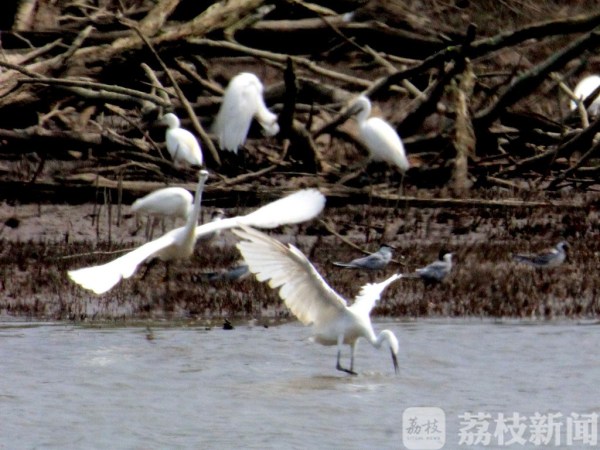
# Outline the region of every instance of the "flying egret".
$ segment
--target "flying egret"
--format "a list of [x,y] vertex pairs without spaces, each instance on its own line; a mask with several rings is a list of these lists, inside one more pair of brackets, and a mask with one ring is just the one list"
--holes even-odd
[[[302,252],[292,245],[285,245],[261,232],[248,227],[244,226],[232,231],[242,239],[237,245],[250,270],[259,281],[268,281],[271,288],[278,289],[279,295],[294,315],[305,325],[313,325],[314,340],[323,345],[337,345],[337,369],[354,375],[354,361],[356,346],[359,338],[364,338],[378,349],[385,341],[389,346],[395,371],[398,372],[397,356],[399,345],[396,336],[389,330],[383,330],[376,336],[371,323],[370,313],[375,303],[380,297],[382,291],[390,284],[402,276],[398,273],[379,283],[370,283],[363,286],[352,305],[347,307],[347,301],[330,287]],[[350,368],[342,367],[340,361],[343,344],[351,346]]]
[[199,183],[192,213],[188,216],[188,220],[185,226],[170,231],[161,237],[147,243],[110,262],[100,265],[69,271],[68,275],[73,281],[97,294],[105,293],[117,284],[121,279],[131,277],[135,272],[140,264],[147,260],[157,257],[161,259],[188,258],[192,255],[195,242],[200,237],[218,231],[246,224],[260,228],[274,228],[281,225],[299,223],[312,219],[321,212],[325,204],[325,198],[317,189],[309,189],[301,190],[266,205],[244,216],[238,216],[210,222],[196,227],[200,206],[200,198],[207,171],[202,171],[204,177]]
[[263,129],[263,133],[268,136],[276,135],[279,131],[279,126],[277,122],[277,116],[268,109],[264,102],[263,95],[263,86],[257,76],[251,73],[243,72],[231,79],[225,91],[220,109],[213,125],[213,131],[218,137],[220,148],[237,154],[239,147],[245,143],[253,117],[257,120]]
[[359,129],[359,134],[362,141],[368,150],[372,161],[382,161],[392,165],[398,168],[402,175],[409,169],[410,164],[407,158],[403,143],[396,131],[389,123],[382,119],[377,117],[369,117],[371,113],[371,102],[366,96],[362,95],[356,99],[351,107],[351,111],[355,114]]
[[[600,75],[591,75],[582,79],[576,86],[574,91],[575,97],[583,101],[595,91],[600,85]],[[600,95],[598,95],[592,102],[587,109],[590,115],[600,115]],[[577,103],[571,99],[570,109],[573,110],[577,109]]]
[[167,218],[186,220],[193,207],[193,195],[187,190],[180,187],[169,187],[153,191],[145,196],[134,201],[131,207],[132,211],[137,215],[142,214],[149,216],[146,228],[146,238],[151,239],[155,227],[158,220],[162,218],[164,231],[164,220]]
[[348,263],[334,262],[333,264],[339,267],[360,269],[375,270],[379,270],[385,268],[391,260],[393,247],[386,244],[382,244],[378,251],[367,256],[355,259]]
[[568,243],[564,241],[561,241],[551,250],[547,252],[535,255],[531,255],[517,254],[513,256],[514,260],[539,268],[552,268],[560,265],[566,260],[566,250],[568,247]]
[[161,123],[168,126],[165,136],[167,149],[175,163],[186,163],[195,166],[202,166],[203,162],[203,155],[199,143],[193,134],[189,131],[180,127],[180,120],[174,113],[167,113],[161,119]]

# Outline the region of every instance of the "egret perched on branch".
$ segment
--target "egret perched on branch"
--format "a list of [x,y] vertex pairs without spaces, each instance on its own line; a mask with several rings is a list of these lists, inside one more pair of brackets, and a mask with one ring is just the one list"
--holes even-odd
[[202,166],[203,162],[203,155],[199,143],[193,134],[189,131],[180,127],[180,120],[174,113],[167,113],[161,119],[161,123],[167,125],[166,138],[166,147],[175,163],[186,163],[195,166]]
[[405,152],[404,146],[399,136],[396,131],[389,123],[382,119],[377,117],[369,117],[371,113],[371,102],[366,96],[362,95],[356,99],[351,108],[352,113],[356,115],[356,119],[358,123],[360,138],[368,150],[372,161],[382,161],[394,166],[403,174],[409,169],[410,165]]
[[552,268],[560,265],[566,260],[566,250],[568,247],[568,242],[562,241],[555,246],[555,248],[549,251],[535,255],[531,255],[517,254],[512,257],[517,261],[539,268]]
[[[336,369],[355,375],[354,368],[355,349],[359,338],[364,338],[378,349],[385,342],[390,347],[394,370],[398,372],[397,356],[399,345],[396,336],[389,330],[383,330],[376,336],[371,323],[370,316],[371,310],[385,288],[402,275],[396,274],[379,283],[371,283],[364,285],[352,305],[347,307],[347,301],[330,287],[302,252],[292,245],[285,245],[259,231],[245,226],[232,231],[242,239],[237,245],[250,270],[259,281],[268,281],[271,288],[278,290],[280,296],[291,311],[304,325],[313,325],[314,340],[323,345],[338,345]],[[343,368],[340,362],[343,344],[351,345],[350,368]]]
[[384,268],[388,265],[392,258],[393,247],[386,244],[382,244],[378,251],[367,256],[353,260],[348,263],[334,262],[333,264],[339,267],[359,269],[375,270],[379,270]]
[[136,214],[143,214],[149,216],[146,229],[146,237],[151,239],[157,220],[162,219],[164,233],[164,220],[167,218],[188,220],[186,219],[193,208],[193,195],[187,190],[180,187],[169,187],[156,190],[137,200],[131,206],[132,211]]
[[99,294],[106,292],[116,285],[121,279],[131,277],[135,272],[140,264],[147,260],[157,257],[166,260],[178,258],[188,258],[193,254],[194,245],[199,237],[218,231],[242,225],[248,225],[260,228],[274,228],[281,225],[298,223],[312,219],[321,212],[325,204],[325,197],[315,189],[307,189],[299,191],[268,204],[246,215],[223,219],[196,226],[200,208],[200,199],[207,172],[203,170],[197,190],[193,209],[185,226],[170,231],[161,237],[147,243],[112,261],[105,264],[69,271],[68,276],[75,282],[85,288]]
[[268,136],[276,135],[279,131],[279,126],[277,122],[277,116],[268,109],[264,102],[263,95],[263,86],[257,76],[251,73],[243,72],[231,79],[225,91],[220,109],[213,125],[213,131],[218,137],[220,148],[237,154],[238,148],[245,143],[252,120],[255,117],[263,129],[263,133]]
[[[576,86],[574,91],[575,97],[582,101],[583,101],[593,93],[600,85],[600,75],[591,75],[582,79]],[[598,95],[592,102],[587,109],[590,115],[600,115],[600,95]],[[575,110],[577,107],[577,103],[572,100],[571,103],[571,110]]]

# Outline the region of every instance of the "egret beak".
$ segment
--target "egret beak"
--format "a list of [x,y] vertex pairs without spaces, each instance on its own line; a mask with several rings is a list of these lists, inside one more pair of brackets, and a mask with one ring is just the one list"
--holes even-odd
[[391,350],[392,362],[393,360],[394,369],[396,374],[399,374],[399,367],[396,354],[392,351]]
[[347,111],[347,114],[346,114],[348,118],[353,116],[357,114],[362,111],[362,107],[360,105],[354,104],[352,105],[351,105]]

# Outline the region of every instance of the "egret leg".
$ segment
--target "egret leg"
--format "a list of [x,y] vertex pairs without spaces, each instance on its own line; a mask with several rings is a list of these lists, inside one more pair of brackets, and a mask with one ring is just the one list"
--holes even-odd
[[343,342],[343,335],[341,335],[338,339],[338,343],[337,348],[338,346],[337,358],[336,369],[350,374],[353,375],[358,375],[352,370],[353,362],[353,355],[352,353],[351,360],[351,368],[349,369],[342,367],[341,362],[341,357]]
[[158,217],[154,217],[152,222],[152,226],[150,231],[150,235],[148,240],[152,240],[154,232],[159,223],[161,219]]
[[152,217],[148,216],[149,217],[146,217],[145,236],[146,241],[149,241],[150,239],[150,232],[152,220],[153,220]]
[[355,373],[353,367],[354,369],[354,364],[356,347],[358,340],[356,340],[351,346],[351,354],[350,367],[350,371],[353,373]]
[[157,264],[159,260],[157,258],[153,258],[144,266],[146,266],[144,272],[141,277],[140,279],[142,280],[146,280],[145,279],[151,269]]

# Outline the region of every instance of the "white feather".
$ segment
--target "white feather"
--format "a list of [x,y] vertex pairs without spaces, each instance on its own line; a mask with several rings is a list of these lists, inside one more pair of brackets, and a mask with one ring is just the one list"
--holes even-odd
[[[346,300],[333,290],[301,251],[291,244],[285,245],[261,232],[245,226],[232,231],[242,239],[237,245],[250,271],[255,274],[257,279],[268,283],[271,288],[278,290],[279,295],[294,315],[305,325],[313,325],[315,341],[324,345],[338,345],[337,369],[353,373],[354,354],[357,340],[362,336],[377,348],[384,342],[388,342],[391,350],[394,367],[397,371],[398,340],[390,330],[384,330],[377,336],[373,330],[370,319],[370,313],[385,287],[400,278],[401,274],[395,274],[382,282],[363,286],[353,305],[348,308]],[[346,369],[340,366],[341,344],[351,345],[352,352],[350,368]]]
[[357,119],[361,140],[369,151],[370,157],[373,161],[383,161],[395,166],[404,174],[410,167],[403,144],[399,136],[393,127],[381,118],[373,117],[369,118],[371,111],[371,104],[369,100],[366,96],[361,96],[353,103],[353,109],[357,110]]
[[194,246],[199,237],[215,232],[246,224],[258,227],[270,228],[286,224],[293,224],[312,219],[321,212],[325,204],[325,197],[315,189],[302,190],[271,203],[245,216],[233,217],[207,223],[199,226],[195,226],[200,207],[196,207],[199,202],[202,191],[200,187],[197,194],[198,201],[194,203],[194,211],[188,218],[186,226],[172,230],[156,240],[149,242],[118,258],[105,264],[69,271],[68,276],[75,282],[85,288],[99,294],[106,292],[116,285],[122,278],[128,278],[134,274],[140,264],[152,258],[159,258],[164,260],[189,258],[193,252]]
[[[590,76],[583,78],[577,85],[574,91],[575,97],[581,100],[584,100],[594,92],[600,85],[600,75],[590,75]],[[588,110],[589,114],[594,115],[600,114],[600,95],[589,105]],[[577,106],[576,102],[572,100],[570,104],[571,110],[575,110]]]
[[305,325],[314,324],[318,326],[321,322],[330,320],[346,308],[346,301],[330,287],[304,255],[293,245],[286,246],[262,233],[244,226],[241,230],[233,230],[236,235],[245,240],[238,243],[237,246],[249,267],[250,271],[255,274],[259,281],[269,281],[270,288],[279,289],[279,294],[293,314]]
[[144,214],[156,217],[168,217],[186,219],[192,209],[193,197],[191,193],[185,189],[180,187],[169,187],[156,190],[137,200],[131,206],[132,211],[138,214]]
[[245,143],[252,120],[255,117],[263,128],[266,135],[271,136],[279,133],[279,127],[277,123],[277,116],[268,109],[264,102],[263,95],[263,86],[259,79],[253,73],[241,73],[231,79],[225,91],[220,109],[213,125],[213,132],[217,135],[220,148],[237,153],[239,147]]
[[168,113],[162,117],[161,122],[168,126],[165,136],[167,149],[175,163],[185,163],[197,166],[202,166],[203,162],[203,157],[199,143],[193,134],[189,131],[180,127],[180,120],[174,113]]

